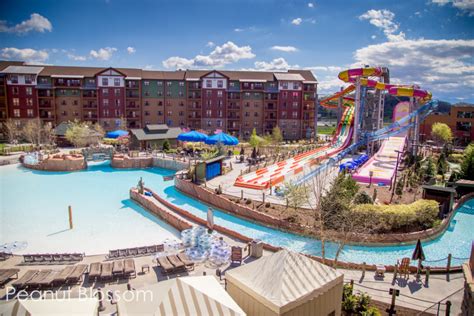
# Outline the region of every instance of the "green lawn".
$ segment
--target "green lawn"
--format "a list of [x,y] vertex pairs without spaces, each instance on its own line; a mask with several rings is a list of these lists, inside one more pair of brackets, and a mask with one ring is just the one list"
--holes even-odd
[[317,133],[319,134],[332,135],[334,132],[336,128],[337,127],[329,126],[318,126],[317,129]]

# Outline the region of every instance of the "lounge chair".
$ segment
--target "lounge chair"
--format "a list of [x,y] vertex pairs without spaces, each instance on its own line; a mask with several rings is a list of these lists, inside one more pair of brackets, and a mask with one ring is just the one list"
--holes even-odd
[[3,261],[8,259],[8,258],[12,257],[12,253],[4,252],[0,252],[0,261]]
[[113,263],[111,262],[101,263],[101,270],[100,279],[104,281],[109,280],[111,280],[113,277],[112,271],[113,265]]
[[62,260],[62,261],[66,262],[70,262],[73,261],[71,254],[61,254]]
[[48,277],[48,275],[52,273],[52,270],[50,269],[46,269],[44,270],[40,270],[35,276],[25,283],[25,287],[28,289],[37,288],[40,286],[40,282],[46,278]]
[[124,264],[123,260],[118,260],[113,262],[112,274],[113,276],[118,278],[123,277],[124,273]]
[[134,257],[138,255],[138,248],[129,248],[127,252],[128,252],[128,256]]
[[53,262],[61,262],[63,261],[62,254],[53,254]]
[[43,255],[39,254],[37,255],[33,255],[33,262],[36,263],[42,263],[44,262],[44,258]]
[[134,278],[136,277],[135,260],[131,258],[124,260],[124,275],[128,277],[129,278]]
[[16,278],[14,279],[18,279],[18,272],[21,270],[17,269],[0,269],[0,287],[2,287],[12,279],[16,274]]
[[39,270],[28,270],[23,276],[12,283],[11,286],[16,290],[18,291],[26,287],[26,283],[39,273]]
[[89,283],[97,280],[101,275],[101,263],[97,262],[93,263],[91,263],[89,269],[89,273],[88,277]]
[[83,254],[81,253],[74,253],[72,254],[71,255],[71,259],[74,261],[78,261],[78,262],[83,260]]
[[108,255],[106,257],[107,259],[111,259],[118,258],[119,254],[119,250],[110,250]]
[[138,255],[141,256],[146,255],[147,253],[147,247],[139,247],[137,250]]
[[24,255],[23,258],[24,263],[26,264],[33,263],[35,258],[34,257],[33,255]]
[[404,258],[403,258],[399,266],[399,272],[400,276],[401,276],[408,279],[410,274],[410,258],[406,257]]
[[151,246],[148,246],[147,248],[147,252],[148,254],[152,254],[157,252],[157,249],[155,245]]
[[231,263],[235,262],[239,262],[240,265],[242,262],[242,248],[237,246],[232,246],[231,251]]
[[87,272],[87,268],[88,268],[87,264],[79,264],[75,266],[74,265],[74,270],[72,272],[66,279],[66,283],[69,284],[78,284],[82,281],[83,277],[83,275]]
[[53,286],[56,278],[61,272],[62,271],[55,270],[51,270],[51,272],[45,277],[37,282],[37,286],[40,288],[48,288]]
[[186,270],[185,264],[175,255],[170,255],[166,257],[173,266],[174,266],[176,272],[177,271],[181,271]]
[[43,261],[46,263],[51,263],[53,260],[53,255],[51,254],[44,254],[43,257]]
[[121,249],[117,252],[119,252],[119,257],[121,258],[126,257],[128,256],[128,252],[127,249]]
[[183,263],[187,269],[192,270],[194,270],[194,267],[195,263],[191,260],[189,258],[185,253],[179,253],[177,256]]
[[71,274],[75,268],[74,266],[66,266],[66,267],[62,269],[58,275],[57,274],[55,278],[53,281],[54,284],[52,285],[60,285],[65,284],[67,279]]
[[167,257],[163,256],[157,258],[157,263],[158,265],[161,269],[164,274],[166,274],[171,273],[175,271],[175,267],[171,264]]
[[162,244],[157,245],[155,246],[156,248],[156,252],[164,252],[164,245]]

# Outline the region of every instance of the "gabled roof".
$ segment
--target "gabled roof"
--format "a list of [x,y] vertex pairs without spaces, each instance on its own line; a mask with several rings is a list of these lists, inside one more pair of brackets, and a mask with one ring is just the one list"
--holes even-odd
[[273,72],[248,71],[222,71],[220,72],[224,74],[231,80],[235,80],[252,81],[252,79],[269,81],[274,81],[274,77]]
[[301,254],[286,250],[282,250],[269,256],[265,256],[248,264],[233,269],[226,272],[226,279],[272,310],[281,315],[306,302],[320,295],[330,289],[337,284],[343,282],[343,274],[336,270]]
[[308,83],[317,83],[317,79],[316,78],[311,70],[290,70],[292,69],[288,70],[288,73],[296,73],[301,75],[304,79],[304,81],[308,81]]
[[104,72],[111,71],[117,72],[119,74],[126,77],[127,75],[121,71],[116,68],[110,67],[103,69],[96,73],[95,75],[97,76],[103,74]]
[[229,77],[222,72],[220,71],[214,70],[210,70],[209,72],[209,69],[206,73],[201,76],[201,77],[205,77],[213,73],[216,73],[224,77],[225,78],[229,79]]
[[144,79],[159,80],[163,80],[164,78],[164,76],[162,71],[150,70],[143,70],[142,73],[142,78]]
[[2,70],[2,73],[11,74],[39,74],[43,69],[43,67],[35,66],[21,66],[11,65]]
[[176,127],[169,127],[165,124],[151,124],[142,129],[130,129],[131,134],[135,136],[139,141],[156,140],[172,139],[176,139],[181,132],[182,132],[180,128]]
[[274,75],[277,80],[294,81],[304,81],[304,77],[301,74],[297,73],[275,73]]

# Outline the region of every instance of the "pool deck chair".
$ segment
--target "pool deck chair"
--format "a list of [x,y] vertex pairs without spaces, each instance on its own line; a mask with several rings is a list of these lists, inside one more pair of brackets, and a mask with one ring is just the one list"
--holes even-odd
[[113,263],[111,262],[105,262],[107,263],[102,263],[101,267],[101,271],[100,278],[102,281],[107,281],[112,279],[113,277],[112,271],[113,265]]
[[46,270],[41,270],[31,279],[25,283],[25,288],[26,286],[27,290],[34,289],[40,287],[41,281],[42,281],[48,277],[48,275],[52,273],[52,270],[50,269],[44,269]]
[[75,268],[74,266],[66,266],[66,267],[62,269],[58,275],[57,275],[53,281],[54,285],[60,286],[66,283],[67,277],[69,277]]
[[89,283],[94,282],[100,277],[101,273],[101,263],[97,262],[90,264],[89,271],[88,279]]
[[186,270],[185,264],[175,255],[170,255],[166,257],[173,266],[174,266],[174,270],[177,271],[181,271]]
[[42,289],[52,287],[56,278],[61,272],[61,271],[56,270],[52,270],[46,277],[42,279],[37,282],[37,286]]
[[72,272],[66,279],[66,283],[69,284],[78,284],[82,282],[84,275],[87,271],[88,265],[86,264],[79,264],[75,266],[74,265],[74,270]]
[[[18,272],[21,270],[17,269],[0,269],[0,287],[2,287],[12,279],[18,279]],[[12,277],[17,276],[14,278]]]
[[402,259],[402,260],[399,267],[399,272],[400,276],[408,279],[410,274],[410,258],[406,257]]
[[136,274],[135,263],[134,259],[130,258],[124,260],[124,275],[129,278],[136,278]]
[[119,278],[123,277],[124,273],[124,264],[123,260],[118,260],[113,262],[113,267],[112,272],[113,276]]
[[35,276],[40,272],[37,270],[29,270],[18,279],[11,284],[13,288],[15,288],[17,291],[25,288],[26,287],[26,283],[31,280],[34,276]]
[[119,257],[119,250],[110,250],[108,256],[107,254],[106,259],[114,259]]
[[240,265],[242,262],[242,248],[237,246],[232,246],[231,251],[231,263],[235,262],[239,262]]
[[195,263],[191,260],[189,258],[185,253],[180,253],[176,256],[178,256],[179,260],[181,260],[188,270],[194,270]]
[[167,257],[163,256],[162,257],[158,257],[157,260],[158,266],[161,268],[162,272],[162,273],[167,274],[171,273],[175,271],[175,267],[171,264]]

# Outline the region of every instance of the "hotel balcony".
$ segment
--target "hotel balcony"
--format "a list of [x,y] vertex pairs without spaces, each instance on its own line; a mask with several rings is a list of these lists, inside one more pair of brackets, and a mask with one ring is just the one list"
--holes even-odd
[[140,108],[140,105],[138,103],[132,102],[127,102],[126,104],[126,108],[130,108],[135,109],[136,107],[136,109]]
[[137,120],[141,117],[140,116],[138,112],[132,111],[133,112],[128,112],[126,118],[127,116],[127,119],[135,120],[136,118]]
[[53,114],[49,111],[45,111],[41,110],[39,112],[39,116],[41,119],[48,120],[53,120],[55,118]]
[[127,91],[126,94],[126,98],[132,98],[136,99],[140,98],[140,94],[138,92],[134,91]]
[[83,97],[86,98],[97,98],[97,92],[94,90],[90,91],[83,91]]
[[239,100],[240,98],[240,93],[228,93],[227,95],[227,99]]
[[312,92],[316,91],[316,90],[315,86],[311,85],[304,85],[303,91],[307,92],[306,91]]
[[201,115],[199,114],[196,115],[190,114],[188,116],[189,119],[201,119]]
[[95,102],[86,102],[88,103],[84,103],[83,106],[84,109],[97,109],[97,103]]
[[265,104],[264,106],[264,110],[267,111],[271,112],[273,111],[277,111],[277,107],[276,104]]
[[80,80],[61,80],[59,79],[54,81],[54,86],[57,87],[81,87],[81,83]]
[[306,101],[315,101],[316,98],[315,97],[314,93],[312,94],[305,93],[303,97],[303,100]]
[[126,88],[129,89],[139,89],[139,82],[137,81],[129,81],[127,82],[126,83]]
[[53,97],[53,93],[52,90],[47,90],[47,89],[45,90],[38,90],[38,97]]
[[188,99],[201,99],[201,94],[199,93],[195,93],[191,92],[190,94],[189,92]]
[[265,96],[265,98],[263,99],[268,100],[276,100],[274,101],[278,100],[278,94],[266,93]]
[[273,113],[266,115],[265,116],[265,120],[277,120],[277,116],[272,114]]
[[39,107],[42,108],[50,108],[52,107],[52,103],[51,100],[45,100],[41,99],[43,100],[39,100]]
[[201,83],[199,82],[190,82],[192,83],[188,83],[188,90],[200,90],[201,88]]
[[264,84],[262,83],[247,83],[243,82],[241,86],[242,86],[242,90],[263,90],[264,88]]
[[97,118],[97,114],[84,114],[83,119],[86,120],[96,120]]

